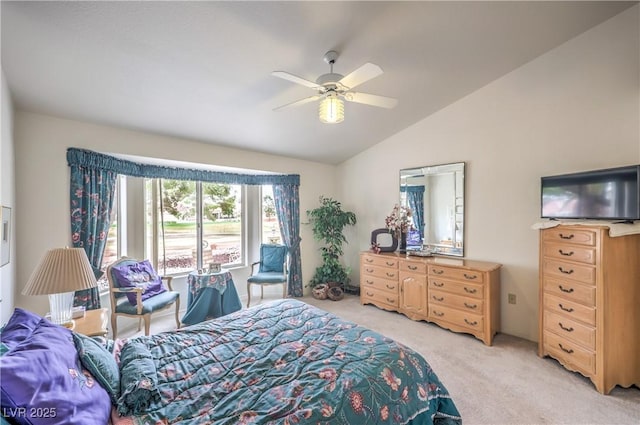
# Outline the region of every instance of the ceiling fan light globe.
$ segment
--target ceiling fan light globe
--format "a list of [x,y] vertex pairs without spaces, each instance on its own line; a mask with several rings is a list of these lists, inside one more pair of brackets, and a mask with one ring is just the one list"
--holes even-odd
[[321,122],[333,124],[334,123],[341,123],[344,119],[344,101],[336,96],[327,96],[320,102],[319,107],[319,118]]

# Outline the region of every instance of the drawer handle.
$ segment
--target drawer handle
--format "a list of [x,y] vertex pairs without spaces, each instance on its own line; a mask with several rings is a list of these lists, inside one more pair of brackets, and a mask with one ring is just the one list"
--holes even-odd
[[470,309],[476,309],[477,307],[477,305],[475,304],[469,304],[465,302],[464,305],[466,307]]
[[375,260],[369,258],[365,258],[365,261],[369,263],[371,263]]
[[433,295],[432,294],[432,299],[436,300],[436,301],[440,302],[444,301],[444,297],[442,297],[438,298],[437,296]]
[[431,271],[435,274],[438,274],[439,275],[444,273],[444,270],[431,269],[433,270]]
[[561,266],[559,268],[558,266],[558,270],[562,273],[567,274],[571,274],[575,271],[572,269],[568,270],[564,270]]
[[389,289],[395,289],[395,286],[393,285],[386,284],[385,286]]
[[373,269],[371,269],[365,268],[365,270],[367,273],[371,273],[375,270]]
[[391,303],[395,303],[395,299],[392,299],[386,298],[387,302]]
[[408,265],[407,268],[411,270],[416,270],[419,268],[416,266]]
[[434,280],[433,284],[434,286],[439,287],[443,287],[444,285],[444,283],[436,282]]
[[465,292],[472,294],[474,294],[478,291],[474,288],[470,289],[466,287],[464,287]]
[[445,315],[444,314],[443,312],[433,311],[434,315],[439,316],[437,317],[441,317]]
[[375,294],[367,292],[366,292],[366,294],[367,296],[371,297]]
[[574,330],[574,328],[572,327],[565,327],[560,321],[558,324],[562,330],[569,332],[573,332]]
[[367,281],[364,281],[368,284],[372,285],[373,283],[374,285],[374,281],[365,280]]
[[567,256],[571,256],[575,253],[573,251],[567,252],[565,252],[561,249],[560,249],[557,251],[561,254],[560,255]]
[[393,273],[386,272],[386,275],[389,277],[395,277],[395,274]]
[[574,311],[574,309],[570,307],[568,308],[563,306],[563,304],[559,303],[558,305],[561,310],[562,308],[562,310],[570,313]]
[[558,286],[561,291],[566,293],[570,293],[574,292],[574,289],[572,288],[566,289],[561,285]]
[[395,262],[386,262],[386,265],[389,266],[394,266],[395,264]]
[[569,240],[573,238],[574,238],[574,234],[566,235],[566,236],[562,233],[560,233],[559,236],[562,239]]
[[471,326],[475,326],[479,323],[476,321],[471,322],[465,318],[464,320],[465,322],[466,323]]
[[467,275],[465,272],[464,277],[467,279],[472,280],[477,278],[477,275]]
[[561,343],[557,344],[559,345],[560,349],[569,354],[571,354],[575,351],[572,349],[567,349],[563,347]]

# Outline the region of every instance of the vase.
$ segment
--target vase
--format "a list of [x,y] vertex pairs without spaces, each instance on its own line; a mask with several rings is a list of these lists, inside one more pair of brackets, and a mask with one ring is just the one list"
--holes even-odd
[[407,234],[406,232],[402,232],[400,233],[399,244],[399,252],[404,253],[406,252],[407,240]]

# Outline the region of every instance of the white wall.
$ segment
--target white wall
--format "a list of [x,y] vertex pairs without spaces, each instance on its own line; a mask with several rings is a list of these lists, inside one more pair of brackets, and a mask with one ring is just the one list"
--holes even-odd
[[[465,248],[466,258],[502,263],[501,326],[503,332],[537,341],[538,313],[538,234],[530,226],[539,219],[539,178],[545,175],[640,163],[640,59],[639,6],[636,6],[573,39],[340,165],[342,179],[340,198],[357,214],[358,222],[353,243],[348,246],[346,255],[352,264],[358,264],[358,251],[368,249],[371,229],[384,227],[384,218],[398,200],[399,169],[462,161],[466,161],[466,211]],[[507,304],[507,293],[517,294],[517,305]],[[360,280],[356,267],[351,279]]]
[[[13,117],[14,113],[10,94],[4,72],[2,70],[1,79],[0,98],[1,104],[0,139],[0,205],[10,207],[12,211],[12,218],[16,215],[15,202],[14,152],[13,129]],[[10,249],[10,263],[0,268],[0,324],[6,323],[14,309],[16,265],[15,256],[16,242],[16,234],[12,231]]]
[[[126,154],[275,172],[301,175],[300,200],[301,219],[305,222],[306,210],[317,206],[319,195],[335,196],[335,166],[211,145],[187,140],[161,136],[35,114],[17,110],[15,116],[16,200],[17,210],[21,213],[16,217],[17,241],[17,280],[16,293],[20,292],[40,259],[48,249],[70,245],[69,200],[69,170],[66,160],[66,150],[70,147],[83,148],[103,152]],[[321,260],[308,225],[301,225],[303,280],[306,285]],[[18,295],[15,304],[43,314],[48,310],[48,300],[44,297],[29,297]],[[240,293],[246,293],[245,284],[249,269],[233,270],[234,279]],[[177,282],[178,289],[185,291],[184,283]]]

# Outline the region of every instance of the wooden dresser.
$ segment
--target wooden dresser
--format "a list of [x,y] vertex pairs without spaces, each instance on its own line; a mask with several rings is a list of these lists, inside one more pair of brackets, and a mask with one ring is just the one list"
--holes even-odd
[[640,234],[610,238],[607,226],[561,225],[540,231],[540,249],[539,356],[552,356],[568,369],[578,372],[591,379],[600,393],[608,394],[615,385],[626,387],[636,384],[640,387]]
[[360,264],[360,295],[362,304],[373,304],[383,309],[399,312],[414,320],[424,320],[454,331],[468,333],[483,341],[487,345],[491,345],[494,335],[499,331],[500,313],[500,264],[478,261],[437,257],[408,257],[395,253],[386,253],[376,254],[369,252],[362,252]]

